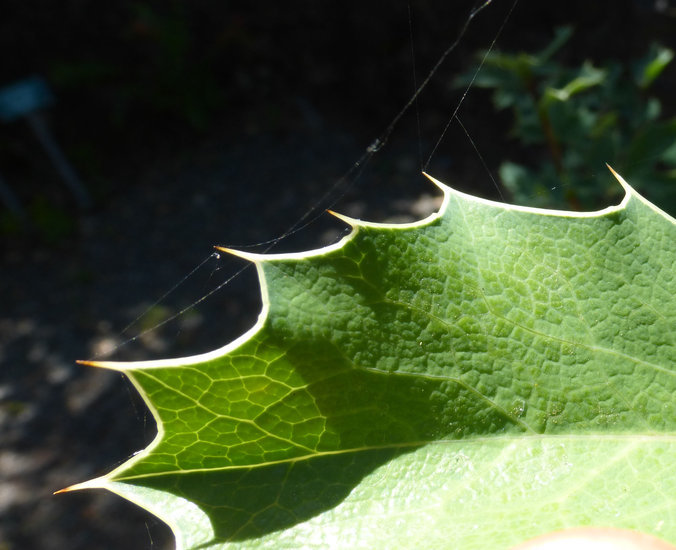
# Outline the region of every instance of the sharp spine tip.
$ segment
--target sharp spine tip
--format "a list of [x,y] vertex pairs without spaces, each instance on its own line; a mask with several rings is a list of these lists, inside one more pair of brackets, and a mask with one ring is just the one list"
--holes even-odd
[[117,371],[121,370],[121,365],[129,364],[124,362],[108,361],[79,360],[76,360],[76,363],[82,365],[90,367],[99,368]]
[[448,186],[443,183],[427,173],[428,172],[422,171],[422,174],[431,182],[445,193],[447,192],[448,188]]
[[631,188],[624,178],[618,173],[607,163],[606,164],[606,165],[609,170],[618,181],[627,193],[631,192]]
[[97,482],[105,478],[96,478],[81,483],[77,483],[53,492],[53,495],[60,494],[88,489],[101,488],[105,488],[102,484]]
[[54,495],[66,493],[71,492],[73,492],[81,489],[83,484],[82,483],[78,484],[71,485],[53,492],[52,494]]
[[353,227],[359,225],[357,220],[348,216],[341,214],[327,208],[326,212],[335,217],[339,219],[345,223]]
[[245,252],[230,248],[218,246],[214,246],[215,249],[221,252],[225,253],[244,259],[248,261],[256,261],[257,254],[253,254]]
[[75,362],[78,364],[87,366],[96,367],[100,367],[101,363],[96,361],[88,360],[76,360]]

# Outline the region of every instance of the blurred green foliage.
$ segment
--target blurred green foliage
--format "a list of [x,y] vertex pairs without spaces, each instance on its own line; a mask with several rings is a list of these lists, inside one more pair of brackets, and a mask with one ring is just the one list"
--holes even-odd
[[[661,120],[661,102],[649,94],[650,87],[673,59],[673,51],[654,44],[646,56],[626,64],[611,61],[599,68],[588,61],[577,67],[566,66],[554,58],[573,34],[571,26],[558,29],[552,42],[539,53],[480,52],[479,58],[484,59],[484,66],[474,81],[475,86],[493,90],[492,100],[496,109],[511,109],[514,119],[511,135],[527,150],[528,161],[521,163],[506,161],[501,164],[498,175],[516,203],[534,206],[573,209],[590,209],[616,202],[622,195],[622,188],[605,174],[605,162],[609,163],[636,188],[654,202],[673,211],[676,204],[676,118]],[[467,86],[474,76],[473,70],[457,78],[455,86]]]

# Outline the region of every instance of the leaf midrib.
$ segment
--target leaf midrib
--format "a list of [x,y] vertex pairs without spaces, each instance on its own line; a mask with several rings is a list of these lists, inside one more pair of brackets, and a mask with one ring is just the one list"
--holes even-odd
[[584,434],[560,434],[554,435],[546,434],[510,435],[499,434],[492,436],[482,436],[460,439],[447,439],[358,447],[328,451],[318,451],[310,454],[278,460],[246,465],[233,465],[214,468],[197,468],[181,470],[166,471],[119,477],[115,478],[114,482],[126,482],[161,477],[167,475],[184,475],[207,472],[212,473],[239,470],[249,470],[284,464],[289,464],[329,456],[338,456],[352,453],[396,449],[409,449],[420,448],[425,446],[469,443],[473,445],[499,441],[505,445],[543,440],[552,443],[560,443],[589,440],[596,442],[620,442],[625,441],[633,446],[643,442],[662,442],[676,445],[676,432],[656,433],[647,435],[643,433],[630,434],[626,433],[589,432]]

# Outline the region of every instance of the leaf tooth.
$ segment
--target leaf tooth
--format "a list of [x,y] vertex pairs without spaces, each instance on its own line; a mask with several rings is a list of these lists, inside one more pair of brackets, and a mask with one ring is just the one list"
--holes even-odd
[[81,491],[84,489],[105,489],[107,486],[107,480],[106,475],[102,477],[96,477],[93,479],[89,479],[80,483],[75,483],[74,485],[70,485],[52,493],[54,495],[59,495],[63,493],[70,493],[74,491]]
[[74,491],[79,489],[81,484],[76,484],[58,490],[53,492],[52,494],[54,495],[61,494]]
[[444,192],[444,195],[446,195],[450,189],[447,185],[438,180],[430,175],[424,171],[421,173],[427,178],[436,186],[442,191]]
[[631,194],[632,189],[630,185],[625,181],[623,177],[618,174],[607,162],[606,166],[622,186],[625,191],[627,195]]
[[125,369],[129,364],[129,362],[103,361],[83,360],[76,360],[77,364],[93,367],[120,371]]
[[218,246],[213,246],[216,250],[253,262],[257,262],[265,259],[267,255],[242,251],[235,249]]
[[329,209],[325,211],[335,217],[339,219],[352,227],[356,227],[360,225],[360,220],[355,219],[350,217],[336,212]]
[[54,495],[59,494],[81,490],[88,489],[94,489],[105,488],[104,478],[96,478],[90,480],[72,485],[58,490],[53,492]]

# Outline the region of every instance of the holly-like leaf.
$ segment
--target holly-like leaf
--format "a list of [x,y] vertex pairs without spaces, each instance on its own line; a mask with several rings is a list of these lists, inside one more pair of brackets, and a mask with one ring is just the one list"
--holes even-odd
[[529,537],[564,527],[594,525],[636,529],[676,543],[676,222],[647,201],[619,178],[627,194],[620,205],[592,213],[550,211],[500,204],[465,195],[436,182],[446,195],[439,213],[417,223],[402,225],[374,224],[344,218],[354,230],[336,245],[302,254],[257,255],[237,253],[257,264],[264,305],[257,324],[241,338],[214,352],[193,357],[137,363],[94,363],[124,372],[140,392],[158,422],[158,435],[149,447],[106,476],[73,487],[108,489],[150,510],[174,529],[178,548],[506,548]]

